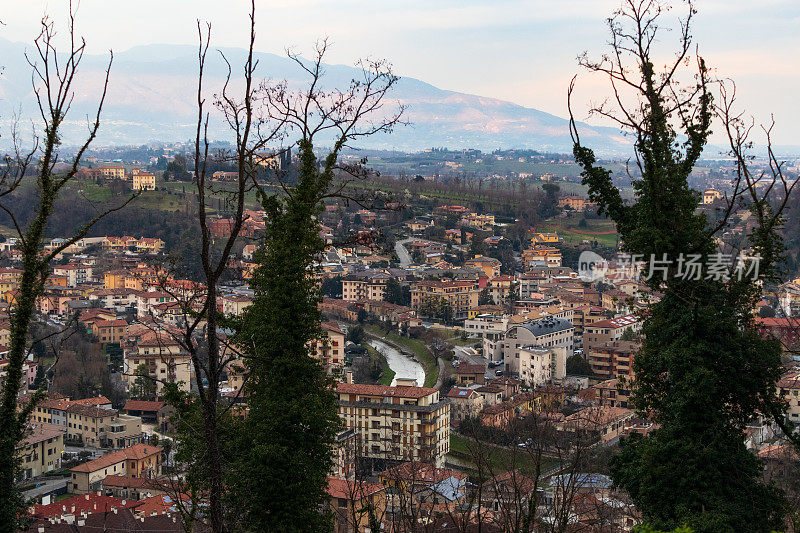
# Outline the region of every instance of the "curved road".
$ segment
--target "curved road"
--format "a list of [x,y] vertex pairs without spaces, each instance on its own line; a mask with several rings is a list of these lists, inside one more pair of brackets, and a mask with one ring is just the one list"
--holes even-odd
[[395,252],[399,259],[401,268],[405,268],[409,266],[413,262],[411,256],[407,250],[404,245],[417,239],[412,238],[408,238],[400,241],[396,241],[395,246]]

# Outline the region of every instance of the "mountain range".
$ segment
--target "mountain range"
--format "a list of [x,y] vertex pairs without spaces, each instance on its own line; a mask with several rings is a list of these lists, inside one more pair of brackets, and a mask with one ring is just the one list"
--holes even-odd
[[[415,151],[431,147],[495,149],[502,148],[525,148],[554,152],[571,152],[572,145],[566,119],[539,110],[497,99],[445,90],[416,79],[403,77],[389,96],[407,108],[405,119],[411,124],[399,127],[391,134],[372,137],[361,142],[363,148]],[[98,144],[141,144],[153,141],[187,141],[194,137],[196,120],[197,48],[189,45],[148,45],[136,47],[114,55],[109,87]],[[31,78],[31,68],[24,56],[37,53],[33,46],[0,39],[0,60],[3,70],[0,80],[0,125],[4,127],[3,137],[8,140],[8,129],[15,115],[21,116],[23,126],[38,114]],[[64,144],[77,143],[85,133],[87,116],[93,115],[109,56],[86,54],[83,59],[75,86],[75,99],[64,132]],[[276,80],[287,80],[290,87],[300,87],[305,80],[303,71],[288,57],[267,53],[256,53],[260,77]],[[630,141],[614,128],[597,127],[581,124],[581,133],[585,143],[604,155],[617,155],[629,151]],[[218,55],[209,51],[205,82],[210,102],[213,93],[220,91],[228,69]],[[341,65],[326,65],[325,83],[327,87],[345,87],[361,71],[353,67]],[[234,93],[239,81],[236,65],[243,65],[246,50],[228,47],[222,51],[233,66]],[[211,119],[208,136],[213,139],[225,139],[225,129],[218,117]]]

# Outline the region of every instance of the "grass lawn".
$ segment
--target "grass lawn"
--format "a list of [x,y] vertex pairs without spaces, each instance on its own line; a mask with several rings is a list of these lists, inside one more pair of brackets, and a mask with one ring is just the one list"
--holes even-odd
[[584,240],[593,241],[597,240],[599,244],[612,247],[616,246],[618,237],[615,225],[612,220],[602,219],[586,219],[586,227],[582,228],[578,226],[582,218],[580,214],[574,214],[569,218],[553,218],[546,221],[536,227],[536,232],[556,232],[563,238],[565,243],[572,244],[581,244]]
[[[525,473],[534,474],[536,469],[536,458],[524,448],[518,448],[516,452],[508,448],[497,446],[487,443],[478,443],[455,433],[450,434],[450,454],[461,461],[469,463],[474,467],[472,456],[479,451],[484,455],[491,465],[491,472],[498,474],[516,468]],[[542,457],[540,468],[542,472],[547,471],[558,464],[558,460],[548,457]],[[485,470],[489,470],[488,466]]]
[[371,325],[364,325],[365,329],[377,337],[386,339],[396,344],[404,346],[414,353],[420,363],[423,367],[426,376],[424,386],[427,387],[433,387],[436,383],[439,373],[439,367],[433,355],[424,343],[416,339],[412,339],[400,336],[394,333],[387,333],[379,327]]

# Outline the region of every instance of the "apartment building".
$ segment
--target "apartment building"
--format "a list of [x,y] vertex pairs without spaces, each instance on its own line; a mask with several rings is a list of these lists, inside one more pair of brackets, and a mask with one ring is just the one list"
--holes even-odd
[[500,275],[500,269],[502,265],[501,261],[494,258],[478,255],[473,258],[468,260],[464,263],[464,267],[480,269],[487,278],[493,278]]
[[80,441],[84,446],[99,447],[108,447],[116,449],[125,448],[142,440],[141,418],[122,414],[114,410],[78,404],[72,404],[66,410],[66,439],[73,441]]
[[343,290],[342,299],[345,301],[356,301],[363,300],[382,301],[384,298],[387,281],[392,277],[388,274],[380,271],[368,270],[348,275],[342,279]]
[[623,435],[625,430],[632,422],[635,417],[635,411],[619,407],[611,407],[597,406],[583,409],[566,417],[555,426],[561,430],[594,435],[602,442],[607,442]]
[[559,267],[562,265],[562,255],[560,250],[554,247],[542,245],[539,245],[533,248],[522,251],[522,267],[527,272],[530,268],[538,266]]
[[481,395],[473,388],[464,388],[455,386],[451,388],[447,395],[451,403],[451,421],[459,422],[467,418],[473,418],[478,416],[483,408],[484,401]]
[[619,377],[634,378],[634,373],[632,366],[634,358],[640,347],[639,343],[632,341],[611,341],[595,347],[586,352],[586,358],[596,376],[603,378],[614,378]]
[[495,304],[500,304],[502,303],[511,297],[514,289],[515,280],[514,276],[508,275],[501,275],[489,279],[486,288],[490,297]]
[[519,358],[519,352],[521,348],[540,348],[551,349],[554,358],[553,362],[552,378],[557,379],[564,377],[566,360],[573,352],[573,339],[574,328],[570,320],[552,316],[548,316],[537,320],[531,320],[514,325],[510,325],[503,338],[493,342],[484,338],[484,355],[494,361],[504,361],[505,369],[511,371],[512,367],[517,365],[510,360]]
[[530,387],[535,387],[543,385],[556,377],[564,377],[566,373],[566,358],[564,353],[550,348],[541,348],[533,346],[522,346],[512,358],[505,361],[505,367],[507,374],[513,375]]
[[62,276],[66,278],[66,287],[75,287],[91,280],[93,275],[93,268],[91,265],[87,265],[75,263],[68,263],[68,264],[56,266],[52,269],[55,276]]
[[633,407],[630,403],[631,386],[629,381],[624,384],[618,378],[613,378],[601,382],[594,386],[595,394],[595,401],[599,407],[615,407],[627,409]]
[[135,372],[143,363],[147,368],[151,379],[155,380],[157,397],[161,395],[165,382],[179,383],[182,390],[189,391],[194,381],[194,369],[189,355],[172,336],[168,331],[148,331],[137,332],[124,344],[124,369],[126,386],[129,390],[136,378]]
[[232,294],[221,295],[220,299],[222,300],[223,313],[227,315],[241,316],[245,309],[252,304],[252,298],[244,295]]
[[127,338],[127,329],[128,325],[126,321],[122,319],[112,319],[110,320],[101,320],[93,321],[87,328],[88,333],[95,336],[102,346],[106,346],[110,344],[121,344]]
[[64,450],[64,433],[60,427],[46,423],[34,423],[18,446],[16,454],[19,461],[21,478],[26,479],[35,477],[45,473],[61,469],[61,456]]
[[100,289],[95,291],[89,295],[89,302],[98,301],[103,308],[113,311],[115,313],[123,313],[132,308],[135,308],[137,303],[137,291],[130,289],[124,289],[124,280],[121,288],[110,288]]
[[475,228],[484,231],[491,231],[493,226],[495,225],[495,216],[490,214],[465,213],[461,218],[460,224],[464,226]]
[[440,298],[449,304],[453,312],[453,317],[458,320],[467,318],[469,310],[477,306],[480,292],[479,285],[476,281],[422,281],[415,284],[411,291],[411,307],[418,312],[426,300]]
[[346,428],[353,429],[358,435],[361,452],[365,458],[393,461],[424,461],[439,467],[444,466],[444,457],[449,452],[450,406],[448,399],[440,399],[438,389],[424,387],[368,385],[362,384],[338,383],[336,389],[339,399],[339,412]]
[[534,247],[538,245],[553,245],[558,244],[561,240],[557,233],[534,233],[531,237],[531,247]]
[[630,314],[611,319],[601,320],[584,326],[583,347],[584,353],[588,353],[597,348],[603,347],[606,343],[620,340],[625,332],[629,330],[635,333],[641,330],[641,323],[639,319],[636,315]]
[[161,475],[162,455],[162,448],[140,443],[103,456],[99,458],[79,465],[70,469],[70,480],[67,485],[69,491],[78,494],[87,494],[101,490],[103,480],[108,476],[124,476],[130,478],[156,478]]
[[345,334],[336,324],[330,323],[321,323],[323,337],[313,343],[312,349],[310,353],[312,357],[320,361],[328,373],[338,373],[344,367],[344,356]]
[[790,281],[780,286],[778,297],[779,306],[787,318],[788,317],[796,317],[800,316],[800,278]]

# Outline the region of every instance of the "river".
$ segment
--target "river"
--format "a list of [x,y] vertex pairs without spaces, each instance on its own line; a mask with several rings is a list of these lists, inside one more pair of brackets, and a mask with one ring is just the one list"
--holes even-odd
[[390,368],[395,372],[395,376],[392,385],[396,385],[397,378],[409,378],[417,380],[417,386],[423,386],[425,379],[425,373],[421,364],[411,359],[393,347],[383,342],[376,339],[372,339],[367,342],[380,353],[384,355]]

